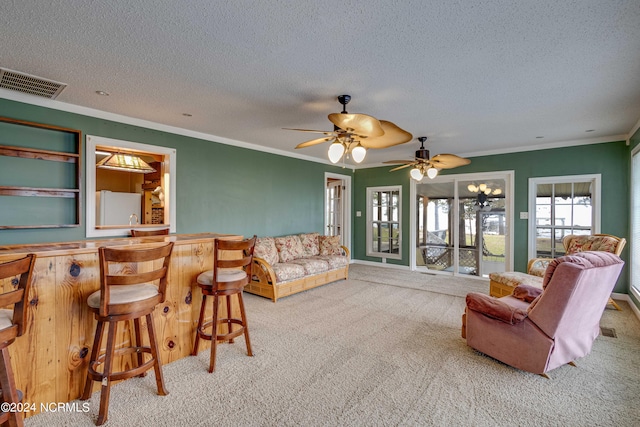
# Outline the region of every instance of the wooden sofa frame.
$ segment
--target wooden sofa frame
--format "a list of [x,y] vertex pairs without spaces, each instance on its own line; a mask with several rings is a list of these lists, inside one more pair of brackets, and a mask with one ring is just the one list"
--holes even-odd
[[[347,263],[344,267],[306,276],[282,283],[278,283],[275,273],[270,265],[264,259],[260,258],[254,257],[254,264],[252,268],[252,279],[246,287],[244,291],[271,299],[275,303],[280,298],[304,291],[336,281],[348,278],[348,272],[349,264]],[[350,253],[345,246],[341,246],[348,260]]]

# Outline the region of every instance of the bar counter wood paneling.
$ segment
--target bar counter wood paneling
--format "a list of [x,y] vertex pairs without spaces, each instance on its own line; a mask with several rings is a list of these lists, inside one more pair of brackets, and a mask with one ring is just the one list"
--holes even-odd
[[[204,234],[173,235],[57,243],[1,246],[0,251],[0,263],[16,259],[28,253],[36,253],[38,257],[33,275],[33,283],[29,299],[27,328],[24,335],[16,340],[10,349],[17,387],[24,392],[23,403],[35,404],[35,412],[26,412],[25,417],[40,412],[41,404],[68,402],[80,397],[86,378],[89,356],[97,323],[87,307],[86,300],[91,293],[99,289],[99,273],[98,246],[144,247],[154,243],[173,241],[174,245],[169,271],[169,280],[165,302],[157,306],[153,314],[163,365],[189,355],[192,350],[202,294],[195,281],[198,274],[213,267],[213,243],[216,238],[241,239],[238,235],[209,233]],[[130,346],[133,327],[119,328],[117,340],[118,347]],[[12,288],[11,279],[0,282],[4,290]],[[132,361],[124,360],[117,369],[129,365]],[[206,341],[199,351],[205,351],[210,343]],[[209,307],[206,315],[209,320],[213,316]],[[221,303],[220,308],[225,313],[226,309]],[[101,385],[96,382],[94,392]],[[238,310],[237,302],[232,311]]]

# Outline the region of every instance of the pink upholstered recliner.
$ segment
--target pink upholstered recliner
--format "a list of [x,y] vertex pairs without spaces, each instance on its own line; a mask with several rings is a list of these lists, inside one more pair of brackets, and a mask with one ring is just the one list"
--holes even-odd
[[589,251],[561,257],[551,261],[545,273],[542,289],[524,285],[517,286],[512,295],[498,298],[476,293],[467,294],[462,333],[469,346],[487,355],[519,369],[546,376],[546,372],[585,356],[591,351],[593,342],[599,334],[599,323],[607,302],[624,264],[618,256],[612,253]]

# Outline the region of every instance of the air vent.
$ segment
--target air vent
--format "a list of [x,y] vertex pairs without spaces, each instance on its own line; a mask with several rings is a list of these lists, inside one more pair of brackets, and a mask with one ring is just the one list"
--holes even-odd
[[608,337],[617,338],[617,336],[616,332],[614,328],[602,327],[600,327],[602,335]]
[[55,99],[67,85],[63,83],[61,83],[35,76],[7,69],[0,68],[0,88],[12,90],[51,99]]

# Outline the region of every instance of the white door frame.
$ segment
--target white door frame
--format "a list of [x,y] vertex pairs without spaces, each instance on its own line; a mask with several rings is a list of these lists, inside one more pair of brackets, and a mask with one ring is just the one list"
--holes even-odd
[[[476,173],[460,174],[451,174],[439,176],[433,179],[424,177],[421,183],[425,183],[443,181],[452,181],[457,184],[454,187],[454,196],[457,200],[458,194],[457,181],[469,181],[496,178],[505,180],[505,196],[506,220],[507,228],[506,232],[505,267],[506,271],[513,271],[513,250],[514,238],[513,234],[514,222],[514,185],[515,173],[512,169],[511,171],[493,171]],[[410,266],[411,270],[418,270],[416,262],[416,235],[415,224],[417,216],[415,199],[417,192],[416,186],[417,182],[411,178],[410,183],[410,224],[409,229],[410,237]],[[454,223],[458,224],[458,213],[456,207]],[[450,274],[448,273],[443,273],[433,272],[436,274]],[[453,231],[457,234],[457,226]],[[457,241],[457,236],[455,236],[453,241]],[[457,268],[457,254],[455,263]]]
[[326,213],[328,208],[326,194],[328,179],[341,179],[344,183],[344,190],[342,195],[343,219],[342,229],[343,245],[348,248],[352,253],[351,242],[352,219],[351,215],[352,203],[351,195],[352,183],[351,176],[326,172],[323,184],[323,196],[324,200],[323,205],[323,235],[327,228],[327,222]]

